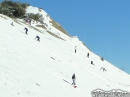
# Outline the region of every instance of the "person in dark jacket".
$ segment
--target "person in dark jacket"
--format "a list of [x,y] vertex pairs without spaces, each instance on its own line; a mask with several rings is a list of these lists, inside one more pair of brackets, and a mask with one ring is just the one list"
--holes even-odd
[[91,63],[93,65],[94,65],[92,60]]
[[36,40],[40,42],[40,37],[38,36],[37,35],[35,39],[38,39]]
[[87,57],[89,58],[89,53],[87,53]]
[[76,79],[75,72],[72,76],[73,83],[70,85],[76,85],[75,81]]
[[76,45],[75,47],[75,54],[76,52]]
[[28,33],[28,28],[27,30],[26,26],[24,30],[26,30],[25,33],[28,34],[27,31]]

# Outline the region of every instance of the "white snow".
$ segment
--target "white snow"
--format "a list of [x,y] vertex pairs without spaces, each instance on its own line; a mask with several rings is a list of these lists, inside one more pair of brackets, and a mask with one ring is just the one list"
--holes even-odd
[[[41,33],[30,27],[30,25],[25,24],[19,21],[21,24],[16,23],[11,19],[3,15],[0,15],[0,37],[1,35],[0,42],[0,97],[92,97],[91,94],[92,90],[101,89],[107,91],[114,89],[118,89],[130,92],[130,76],[126,73],[122,71],[110,63],[106,61],[102,61],[99,56],[88,50],[77,37],[69,37],[65,35],[59,31],[60,34],[60,35],[64,40],[59,39],[51,35],[44,29],[39,29],[43,32]],[[75,88],[71,85],[72,81],[71,77],[74,72],[76,75],[76,80],[77,88]],[[35,13],[37,8],[33,7],[28,7],[28,11]],[[50,25],[51,31],[55,33],[58,30]],[[35,40],[36,35],[40,35],[40,42]],[[25,34],[24,26],[28,28],[28,35]],[[105,72],[99,69],[102,67],[105,67],[107,71]],[[10,26],[12,21],[14,22],[14,26]],[[76,54],[74,51],[75,45],[77,50]],[[87,58],[88,51],[90,54],[89,58]],[[89,64],[93,60],[94,65]],[[49,19],[45,21],[49,24]],[[46,12],[42,11],[45,15],[46,15]],[[7,18],[5,20],[2,16]],[[36,9],[32,11],[32,8]],[[36,25],[31,25],[34,27]]]

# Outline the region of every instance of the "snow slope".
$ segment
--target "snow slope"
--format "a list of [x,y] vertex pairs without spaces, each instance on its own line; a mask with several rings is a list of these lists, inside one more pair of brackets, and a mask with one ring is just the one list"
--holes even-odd
[[[9,18],[3,15],[0,15],[0,37],[1,35],[0,42],[0,97],[91,97],[91,92],[96,89],[101,89],[107,91],[114,89],[119,89],[130,92],[130,76],[126,73],[122,71],[110,63],[106,61],[102,61],[99,56],[90,51],[86,48],[78,38],[71,38],[65,35],[59,31],[50,24],[50,20],[45,18],[47,23],[51,29],[51,32],[56,33],[57,31],[64,40],[59,39],[49,34],[47,30],[36,27],[35,24],[31,26],[18,20],[18,23]],[[71,77],[74,72],[76,75],[76,83],[78,87],[74,89],[72,85],[71,86],[72,81]],[[33,9],[36,9],[32,11],[35,13],[38,8],[30,6],[27,10],[30,11]],[[36,35],[40,36],[41,41],[39,42],[35,40]],[[104,66],[107,70],[106,73],[99,69]],[[25,34],[24,26],[28,28],[28,35]],[[74,47],[77,46],[77,53],[74,53]],[[43,32],[41,33],[36,30],[33,27],[39,29]],[[91,57],[87,58],[87,55],[88,51]],[[14,26],[10,25],[12,21],[14,22]],[[89,64],[93,60],[94,65]],[[46,15],[45,11],[42,12]]]

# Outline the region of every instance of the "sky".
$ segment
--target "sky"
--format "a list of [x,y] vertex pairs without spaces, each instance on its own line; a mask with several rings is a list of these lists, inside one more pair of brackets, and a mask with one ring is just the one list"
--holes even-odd
[[[49,25],[50,30],[45,29],[37,27],[36,25],[42,25],[36,23],[31,23],[31,25],[28,23],[23,21],[23,19],[13,19],[6,16],[0,14],[0,37],[1,35],[0,42],[0,83],[0,97],[96,97],[91,95],[93,91],[99,90],[101,91],[105,91],[109,92],[111,89],[112,94],[117,96],[118,93],[114,93],[117,91],[122,91],[119,93],[128,93],[126,97],[130,97],[130,75],[122,71],[108,62],[109,61],[102,61],[99,56],[92,52],[89,52],[90,54],[88,58],[85,53],[90,50],[84,46],[77,38],[71,38],[60,31],[54,27],[50,23],[50,18],[48,18],[44,11],[39,12],[41,13],[43,15],[45,24],[44,25]],[[40,11],[37,8],[31,6],[27,8],[27,12],[33,12],[35,13]],[[76,89],[72,84],[72,76],[74,72],[76,76]],[[63,40],[56,37],[48,33],[48,30],[53,33],[58,35],[65,40]],[[37,34],[40,38],[40,42],[35,39]],[[28,28],[28,34],[26,34],[24,28]],[[75,52],[74,45],[77,45],[76,54]],[[100,68],[105,68],[106,71],[104,71]],[[13,21],[14,26],[10,25]],[[94,64],[91,64],[92,59]],[[102,92],[98,93],[99,94]]]
[[63,26],[64,29],[72,36],[78,36],[79,39],[85,43],[90,50],[121,69],[130,74],[130,64],[129,66],[130,60],[129,61],[130,56],[130,52],[129,51],[130,47],[129,43],[130,39],[130,27],[129,29],[130,21],[130,5],[130,1],[128,0],[78,0],[74,0],[76,1],[70,0],[37,0],[39,1],[33,0],[15,0],[13,1],[25,2],[30,4],[30,5],[42,8],[56,21]]

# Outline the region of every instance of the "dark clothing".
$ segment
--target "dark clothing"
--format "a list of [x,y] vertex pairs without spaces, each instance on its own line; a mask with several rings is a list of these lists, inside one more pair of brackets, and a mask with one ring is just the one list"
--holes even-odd
[[76,45],[75,47],[75,54],[76,52]]
[[27,31],[28,33],[28,29],[26,28],[24,29],[26,30],[25,33],[28,34]]
[[75,52],[76,54],[76,50],[75,48]]
[[72,79],[75,79],[75,74],[73,74]]
[[72,78],[73,82],[72,85],[76,85],[75,81],[76,79],[75,74],[73,74]]
[[72,85],[76,85],[75,80],[76,79],[72,79],[73,81]]
[[91,63],[93,65],[94,65],[92,60]]
[[87,55],[88,59],[89,57],[89,52]]
[[37,41],[41,42],[40,41],[40,37],[38,36],[36,36],[35,40],[37,37]]

